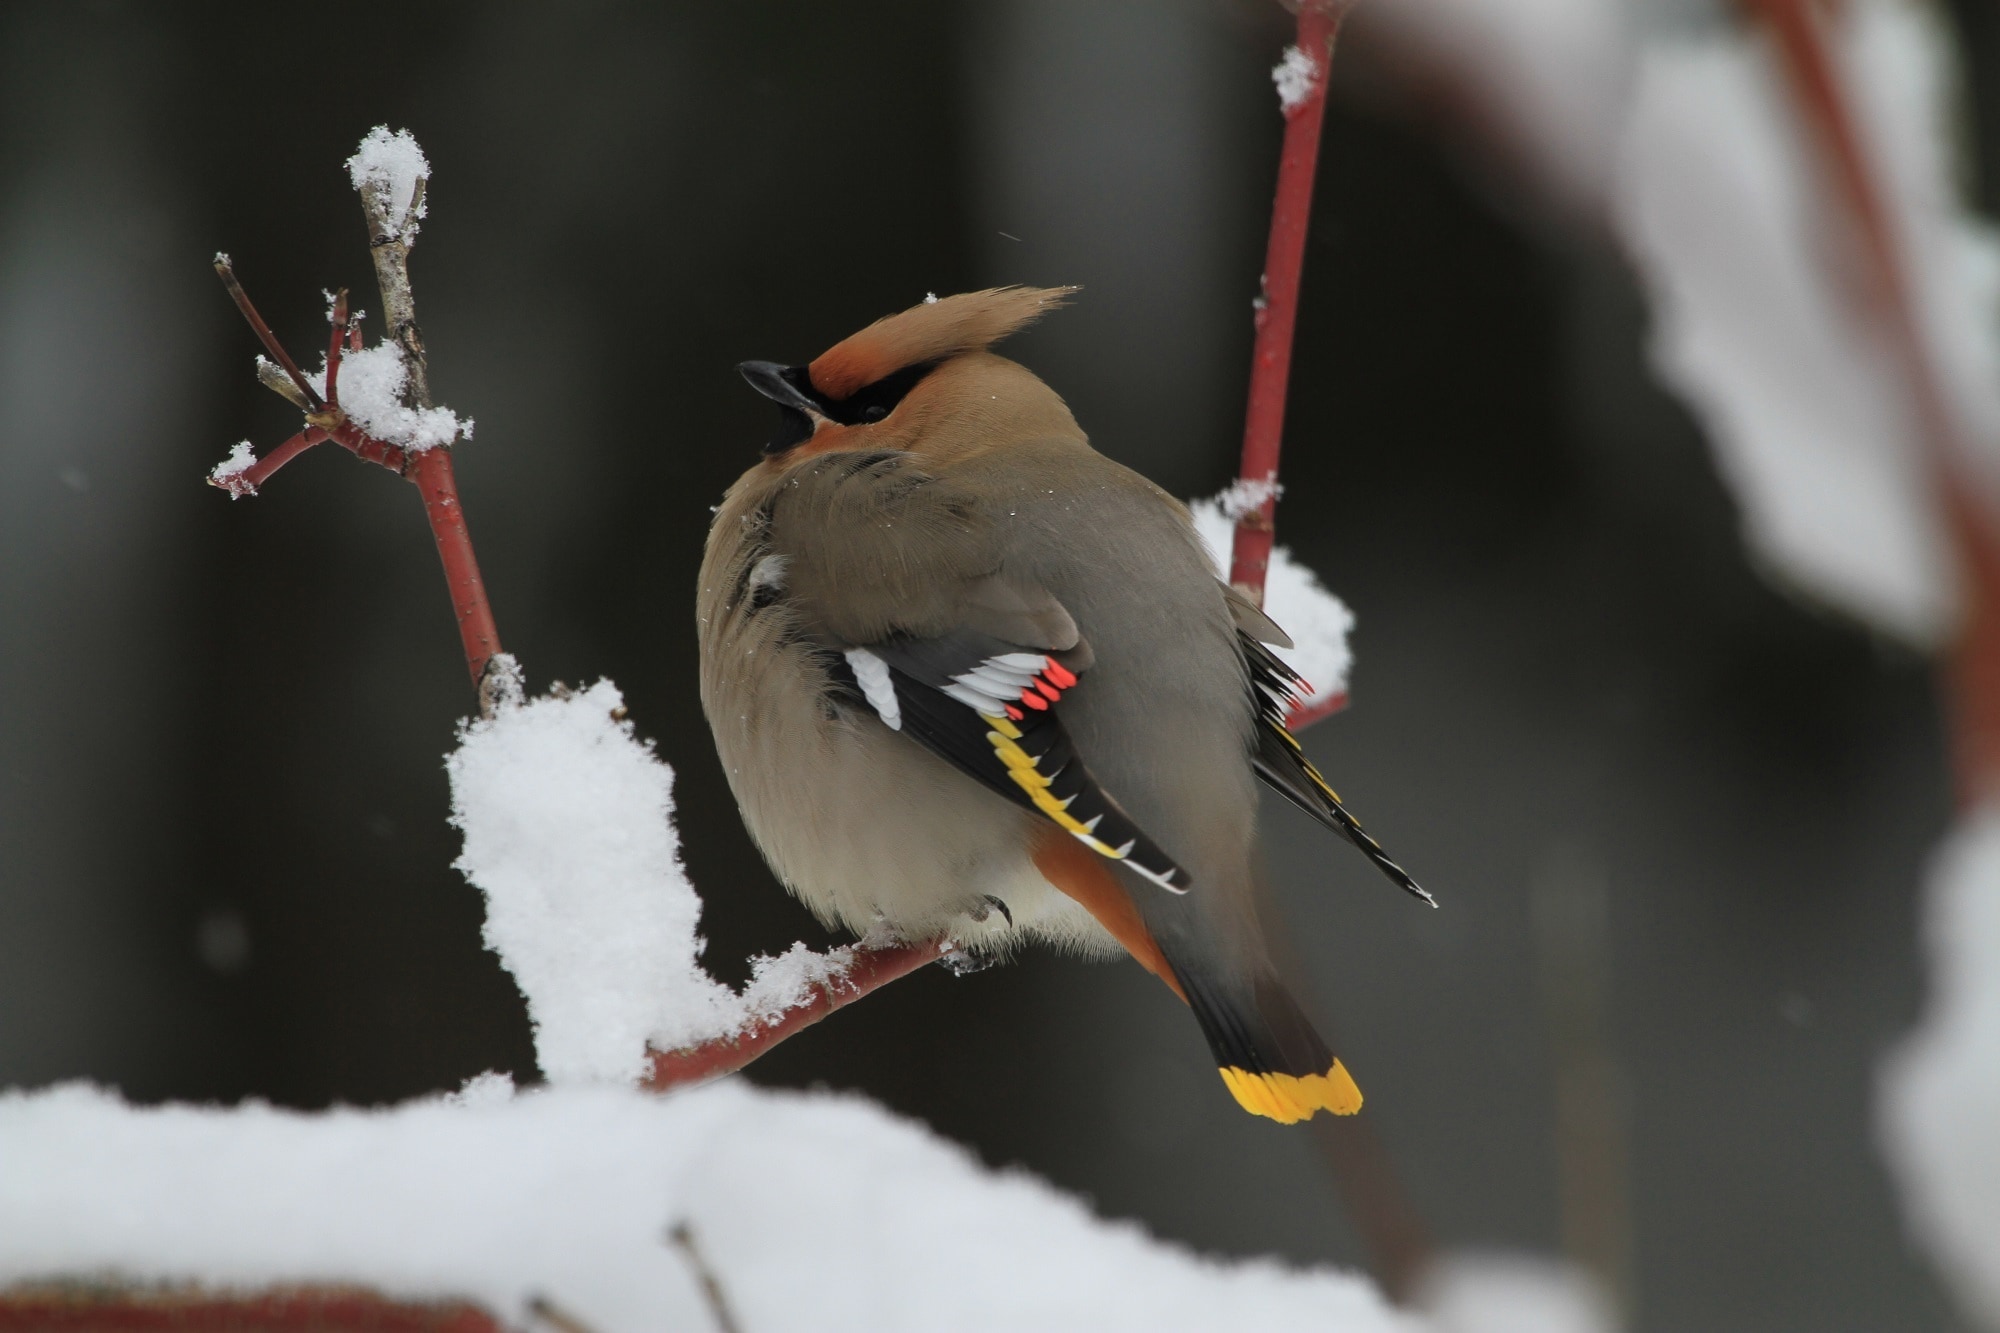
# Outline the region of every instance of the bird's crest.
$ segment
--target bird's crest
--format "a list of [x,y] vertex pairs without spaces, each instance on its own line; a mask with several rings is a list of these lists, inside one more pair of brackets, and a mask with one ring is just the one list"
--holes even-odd
[[809,374],[814,390],[837,401],[902,369],[985,348],[1064,304],[1076,287],[1037,288],[1010,286],[933,299],[881,319],[834,345],[810,364]]

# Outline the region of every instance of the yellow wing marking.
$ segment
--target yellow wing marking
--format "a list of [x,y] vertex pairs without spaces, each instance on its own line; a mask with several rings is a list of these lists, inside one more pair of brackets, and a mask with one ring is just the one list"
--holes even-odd
[[1094,837],[1095,819],[1086,824],[1068,813],[1068,802],[1057,799],[1048,789],[1052,778],[1039,772],[1036,760],[1025,753],[1016,742],[1022,733],[1006,719],[980,714],[992,727],[986,737],[1007,769],[1010,778],[1021,787],[1038,809],[1071,834],[1100,854],[1112,859],[1125,859],[1125,852]]

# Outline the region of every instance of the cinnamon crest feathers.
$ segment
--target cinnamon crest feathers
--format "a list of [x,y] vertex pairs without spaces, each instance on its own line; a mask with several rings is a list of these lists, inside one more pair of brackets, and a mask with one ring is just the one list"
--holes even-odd
[[868,326],[803,366],[748,361],[741,373],[779,408],[780,424],[759,461],[727,492],[710,532],[698,600],[703,702],[747,825],[780,878],[825,922],[919,939],[948,933],[967,953],[998,958],[1035,939],[1094,956],[1128,952],[1191,1007],[1230,1091],[1247,1110],[1284,1122],[1359,1110],[1361,1093],[1278,978],[1259,918],[1254,826],[1259,777],[1360,846],[1393,880],[1423,895],[1347,812],[1283,727],[1284,705],[1299,682],[1264,648],[1284,633],[1214,577],[1183,506],[1141,476],[1095,452],[1058,395],[989,345],[1063,303],[1073,290],[1012,287],[931,300]]

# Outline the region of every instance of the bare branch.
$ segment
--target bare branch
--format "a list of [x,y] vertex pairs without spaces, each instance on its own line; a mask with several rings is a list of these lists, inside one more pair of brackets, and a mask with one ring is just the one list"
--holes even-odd
[[699,1247],[690,1223],[684,1221],[674,1225],[667,1238],[682,1252],[695,1277],[715,1322],[717,1333],[740,1333],[741,1327],[735,1318],[718,1276],[706,1260]]

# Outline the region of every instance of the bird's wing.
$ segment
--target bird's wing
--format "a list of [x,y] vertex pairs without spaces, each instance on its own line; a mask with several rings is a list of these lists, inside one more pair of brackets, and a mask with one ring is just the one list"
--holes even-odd
[[1260,779],[1329,828],[1347,837],[1395,884],[1435,908],[1434,898],[1397,864],[1345,808],[1337,794],[1310,761],[1284,721],[1303,689],[1304,681],[1251,631],[1242,628],[1239,616],[1239,641],[1250,669],[1251,691],[1258,714],[1253,765]]
[[1062,695],[1080,679],[1061,658],[1075,656],[1012,644],[974,627],[922,640],[898,639],[845,649],[843,656],[858,691],[885,724],[920,743],[996,793],[1049,819],[1099,855],[1123,863],[1170,892],[1185,893],[1190,879],[1097,782],[1075,750],[1059,715]]
[[1067,609],[1043,587],[1003,572],[1005,532],[990,494],[929,470],[910,454],[880,451],[824,455],[801,465],[775,494],[765,524],[769,551],[783,557],[783,577],[805,627],[840,657],[834,673],[887,724],[1007,799],[1046,817],[1100,855],[1124,863],[1171,892],[1185,892],[1190,879],[1100,786],[1076,752],[1058,713],[1062,696],[1092,664],[1092,653]]

